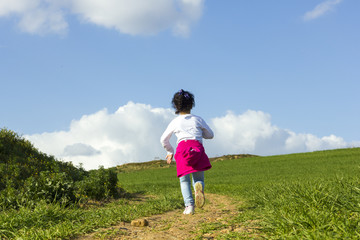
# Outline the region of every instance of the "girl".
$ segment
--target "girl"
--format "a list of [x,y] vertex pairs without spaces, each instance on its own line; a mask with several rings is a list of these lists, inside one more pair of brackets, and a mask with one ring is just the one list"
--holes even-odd
[[[204,171],[209,170],[211,166],[209,159],[205,152],[202,142],[202,138],[210,139],[214,136],[213,132],[202,118],[191,114],[191,109],[195,106],[194,95],[187,91],[181,89],[179,92],[175,93],[172,100],[172,104],[179,116],[172,120],[163,134],[160,140],[167,153],[166,159],[168,164],[170,164],[174,156],[175,157],[177,171],[177,176],[180,180],[180,184],[185,206],[184,214],[194,214],[194,202],[196,206],[201,208],[205,204],[204,187]],[[169,141],[173,133],[177,136],[177,147],[174,155],[174,150]],[[195,192],[195,203],[194,201],[191,189],[190,174],[192,174],[192,181]]]

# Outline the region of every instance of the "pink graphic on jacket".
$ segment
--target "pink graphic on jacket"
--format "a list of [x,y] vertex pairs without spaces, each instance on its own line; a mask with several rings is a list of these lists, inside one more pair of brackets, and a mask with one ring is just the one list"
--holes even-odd
[[177,177],[181,177],[188,174],[195,172],[204,171],[208,170],[212,167],[210,163],[209,159],[205,152],[203,145],[199,141],[195,140],[182,140],[178,145],[176,149],[175,157],[177,172]]

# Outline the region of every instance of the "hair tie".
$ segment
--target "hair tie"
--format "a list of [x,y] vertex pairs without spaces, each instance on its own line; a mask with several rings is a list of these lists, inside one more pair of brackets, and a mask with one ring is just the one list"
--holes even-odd
[[178,93],[183,96],[187,99],[190,98],[189,94],[182,89],[178,92]]

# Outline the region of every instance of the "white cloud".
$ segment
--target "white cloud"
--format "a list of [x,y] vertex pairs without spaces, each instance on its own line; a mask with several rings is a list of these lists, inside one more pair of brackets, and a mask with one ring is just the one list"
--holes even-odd
[[211,154],[220,155],[242,153],[249,153],[259,155],[270,155],[312,151],[347,147],[348,145],[342,138],[331,135],[327,137],[319,138],[311,134],[297,134],[289,130],[280,128],[272,124],[270,115],[260,111],[255,111],[249,110],[239,116],[229,111],[225,116],[213,119],[211,125],[217,134],[214,142],[209,143]]
[[76,144],[68,145],[64,148],[63,156],[69,156],[67,157],[74,156],[91,156],[101,154],[101,151],[96,150],[96,149],[89,145],[81,143],[74,143]]
[[36,8],[39,4],[39,0],[1,0],[0,3],[0,16],[5,16],[9,15],[13,13],[22,13],[30,10]]
[[26,13],[24,13],[19,23],[19,28],[25,32],[36,34],[45,34],[49,33],[64,34],[67,32],[68,25],[63,16],[62,11],[43,9],[40,8]]
[[63,34],[68,30],[68,24],[65,18],[67,13],[74,14],[80,18],[83,22],[89,23],[111,29],[115,29],[124,34],[137,35],[152,35],[167,29],[171,29],[175,35],[188,36],[192,24],[198,20],[201,16],[205,0],[106,0],[0,0],[0,17],[15,15],[19,17],[19,28],[26,32],[40,34],[52,33]]
[[342,2],[342,0],[327,0],[317,5],[313,10],[306,12],[304,16],[303,17],[304,20],[307,21],[315,19],[320,17],[329,12],[333,10],[335,6]]
[[[31,135],[26,137],[40,150],[65,161],[71,161],[76,165],[82,162],[85,169],[94,169],[101,165],[109,167],[131,162],[142,162],[152,160],[157,157],[164,158],[166,153],[159,141],[161,135],[171,120],[175,115],[171,109],[153,108],[149,105],[130,103],[120,107],[115,113],[110,113],[105,109],[93,114],[84,116],[80,119],[72,121],[68,131],[64,131]],[[340,137],[332,135],[319,138],[311,134],[298,134],[286,129],[282,129],[272,124],[270,115],[260,111],[249,110],[241,114],[229,112],[224,116],[207,121],[215,133],[215,139],[203,141],[209,156],[244,153],[248,153],[260,155],[268,155],[310,151],[359,146],[360,142],[347,143]],[[174,145],[175,135],[171,141]]]
[[215,140],[211,144],[210,151],[216,153],[217,155],[221,155],[233,153],[247,153],[254,150],[256,146],[256,140],[260,138],[265,138],[272,135],[275,130],[270,123],[270,115],[259,111],[259,112],[249,110],[241,115],[236,115],[232,112],[228,112],[224,117],[219,117],[212,120],[210,124],[216,134]]
[[0,3],[0,17],[6,17],[11,15],[15,15],[19,17],[19,21],[18,25],[19,29],[25,32],[36,34],[45,34],[50,33],[63,34],[67,32],[68,25],[64,17],[64,12],[60,3],[59,0],[47,1],[49,0],[2,0]]
[[171,110],[167,109],[152,108],[150,105],[130,103],[121,107],[114,113],[108,113],[106,109],[90,115],[85,115],[81,119],[72,121],[70,127],[69,131],[38,134],[26,136],[37,147],[42,151],[55,156],[66,161],[72,161],[76,166],[81,162],[86,169],[94,169],[101,165],[105,167],[109,167],[131,162],[144,162],[164,155],[164,152],[159,142],[159,138],[166,125],[174,115]]

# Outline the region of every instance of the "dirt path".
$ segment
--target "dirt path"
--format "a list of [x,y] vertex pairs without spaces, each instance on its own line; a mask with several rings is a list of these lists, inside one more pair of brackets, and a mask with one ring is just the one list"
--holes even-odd
[[[136,227],[124,222],[120,224],[83,237],[78,240],[99,239],[138,239],[151,240],[155,239],[159,240],[184,239],[193,239],[200,235],[202,239],[214,239],[219,236],[235,232],[251,233],[254,230],[240,226],[230,225],[228,221],[239,213],[238,212],[237,207],[239,203],[237,203],[227,197],[214,194],[207,194],[206,197],[207,201],[203,209],[196,209],[194,215],[183,215],[182,213],[183,209],[174,210],[160,215],[155,215],[145,218],[148,222],[148,226],[142,227]],[[207,233],[206,229],[210,230]]]

